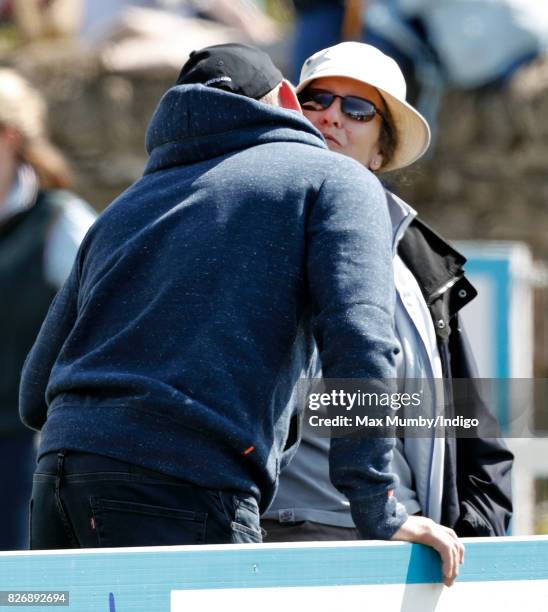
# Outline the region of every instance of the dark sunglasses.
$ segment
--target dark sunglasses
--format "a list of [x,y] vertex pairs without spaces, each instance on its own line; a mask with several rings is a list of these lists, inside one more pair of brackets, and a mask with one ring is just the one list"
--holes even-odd
[[328,109],[337,97],[341,99],[341,110],[344,114],[353,119],[358,121],[367,122],[371,121],[377,113],[386,122],[387,120],[385,114],[376,107],[374,103],[367,99],[355,96],[340,96],[324,90],[308,88],[298,94],[299,101],[303,109],[313,111],[319,111]]

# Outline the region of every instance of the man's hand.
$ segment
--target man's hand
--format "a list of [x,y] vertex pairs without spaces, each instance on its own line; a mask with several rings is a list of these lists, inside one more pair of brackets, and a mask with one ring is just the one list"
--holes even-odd
[[464,561],[464,547],[453,530],[437,523],[428,518],[420,516],[409,516],[408,519],[390,539],[423,544],[433,547],[440,555],[442,562],[443,581],[446,586],[452,586],[459,571],[459,567]]

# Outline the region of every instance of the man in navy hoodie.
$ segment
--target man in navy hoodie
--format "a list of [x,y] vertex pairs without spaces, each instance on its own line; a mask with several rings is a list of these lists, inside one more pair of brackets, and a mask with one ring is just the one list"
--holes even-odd
[[[146,144],[150,157],[142,177],[106,209],[85,238],[68,281],[58,295],[24,367],[20,398],[21,416],[27,425],[42,432],[32,500],[31,548],[54,548],[238,542],[261,542],[259,515],[271,503],[283,462],[292,415],[290,395],[309,356],[306,339],[315,334],[326,378],[394,378],[393,296],[390,226],[383,190],[376,178],[351,159],[329,152],[320,134],[303,116],[292,88],[263,51],[230,43],[193,52],[174,86],[162,98],[148,128]],[[463,547],[446,529],[418,517],[408,517],[393,495],[394,478],[387,470],[392,441],[384,438],[336,438],[331,445],[332,482],[350,499],[353,517],[364,538],[413,540],[431,544],[442,554],[446,581],[455,578]]]

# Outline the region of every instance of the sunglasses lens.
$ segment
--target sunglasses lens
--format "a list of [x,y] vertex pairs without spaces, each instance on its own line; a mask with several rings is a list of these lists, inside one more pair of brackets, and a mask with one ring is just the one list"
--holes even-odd
[[371,120],[375,117],[376,111],[375,106],[367,100],[362,98],[352,96],[348,96],[342,99],[341,109],[345,114],[354,119],[361,121],[367,122]]
[[309,89],[302,92],[297,96],[303,109],[307,110],[318,111],[325,110],[330,107],[336,97],[341,99],[341,109],[344,114],[355,120],[366,122],[370,121],[374,118],[377,111],[373,103],[366,99],[354,96],[348,96],[342,97],[327,91],[319,90]]
[[334,99],[334,95],[328,92],[317,91],[313,90],[305,91],[299,96],[299,100],[303,108],[310,110],[325,110],[331,105]]

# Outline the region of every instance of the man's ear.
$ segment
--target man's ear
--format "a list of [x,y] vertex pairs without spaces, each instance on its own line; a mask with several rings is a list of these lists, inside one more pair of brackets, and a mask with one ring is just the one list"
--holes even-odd
[[283,108],[296,111],[302,114],[301,107],[294,89],[290,82],[284,78],[280,85],[278,92],[279,105]]

